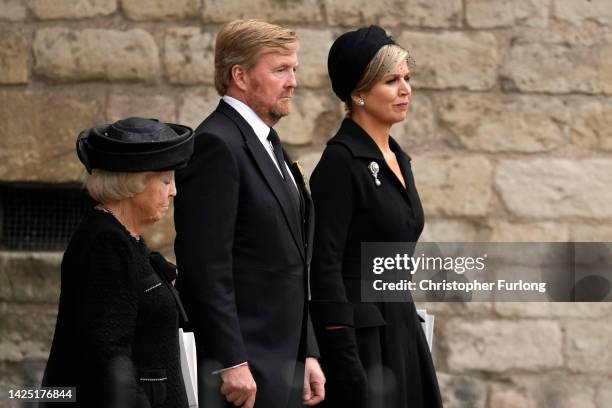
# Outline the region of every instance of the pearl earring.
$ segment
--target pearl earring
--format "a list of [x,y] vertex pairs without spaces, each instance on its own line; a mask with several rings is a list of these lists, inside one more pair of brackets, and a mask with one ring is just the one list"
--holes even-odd
[[361,107],[365,106],[365,100],[363,98],[359,98],[357,102],[357,105]]

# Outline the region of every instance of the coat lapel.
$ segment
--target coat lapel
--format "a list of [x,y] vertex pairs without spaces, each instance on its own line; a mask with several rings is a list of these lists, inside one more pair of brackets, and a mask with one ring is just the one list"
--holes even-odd
[[413,182],[412,178],[408,177],[407,171],[410,165],[410,157],[404,153],[394,139],[390,138],[390,144],[391,148],[395,153],[403,176],[406,183],[406,189],[401,183],[387,164],[379,148],[369,135],[356,123],[350,119],[344,119],[337,135],[328,142],[328,144],[339,143],[345,145],[352,153],[356,157],[377,162],[381,168],[388,172],[388,177],[398,190],[408,205],[412,208],[412,204],[408,190],[415,187],[407,184]]
[[411,207],[413,206],[413,203],[411,202],[409,190],[414,189],[414,182],[411,171],[409,171],[411,158],[404,152],[401,149],[397,142],[392,138],[390,138],[390,146],[392,150],[395,154],[403,177],[406,184],[405,188],[389,168],[388,169],[392,174],[397,186],[400,190],[404,198]]
[[424,215],[421,202],[417,191],[413,174],[411,170],[411,159],[409,155],[403,152],[395,140],[391,139],[392,147],[394,150],[406,184],[406,189],[402,188],[402,192],[405,199],[410,206],[415,218],[423,218]]
[[257,167],[279,203],[296,245],[300,251],[301,256],[305,258],[303,242],[300,223],[301,223],[301,217],[293,204],[283,183],[285,183],[279,173],[277,168],[264,148],[251,127],[241,115],[225,102],[221,100],[217,109],[228,117],[237,124],[244,138],[247,149],[249,150]]

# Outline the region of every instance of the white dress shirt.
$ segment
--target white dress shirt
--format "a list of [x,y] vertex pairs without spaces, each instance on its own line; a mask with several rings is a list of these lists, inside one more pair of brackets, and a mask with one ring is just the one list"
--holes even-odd
[[[273,151],[271,144],[268,140],[268,136],[270,131],[270,127],[247,105],[241,101],[225,94],[222,99],[236,110],[247,122],[251,127],[259,140],[275,165],[282,177],[282,173]],[[299,191],[297,184],[289,167],[286,162],[284,164],[291,179],[295,187]]]

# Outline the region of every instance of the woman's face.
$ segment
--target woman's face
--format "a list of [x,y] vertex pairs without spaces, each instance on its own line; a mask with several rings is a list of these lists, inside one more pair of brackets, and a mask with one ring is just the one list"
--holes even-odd
[[[370,116],[378,122],[390,125],[402,121],[406,118],[411,96],[410,73],[406,61],[402,61],[393,71],[386,75],[368,92],[361,94],[366,104],[362,107],[357,105],[357,109],[363,110],[364,113]],[[358,94],[356,100],[360,99]]]
[[165,171],[163,172],[155,172],[147,174],[146,179],[146,185],[145,190],[133,197],[132,201],[139,215],[140,220],[148,224],[161,220],[169,208],[170,202],[170,197],[176,196],[176,188],[174,178],[174,171]]

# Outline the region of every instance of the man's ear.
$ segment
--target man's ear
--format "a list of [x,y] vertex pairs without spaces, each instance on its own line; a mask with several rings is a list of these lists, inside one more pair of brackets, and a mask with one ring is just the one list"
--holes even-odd
[[231,73],[232,79],[235,84],[237,88],[244,92],[248,87],[248,80],[245,68],[239,65],[234,65],[231,69]]

